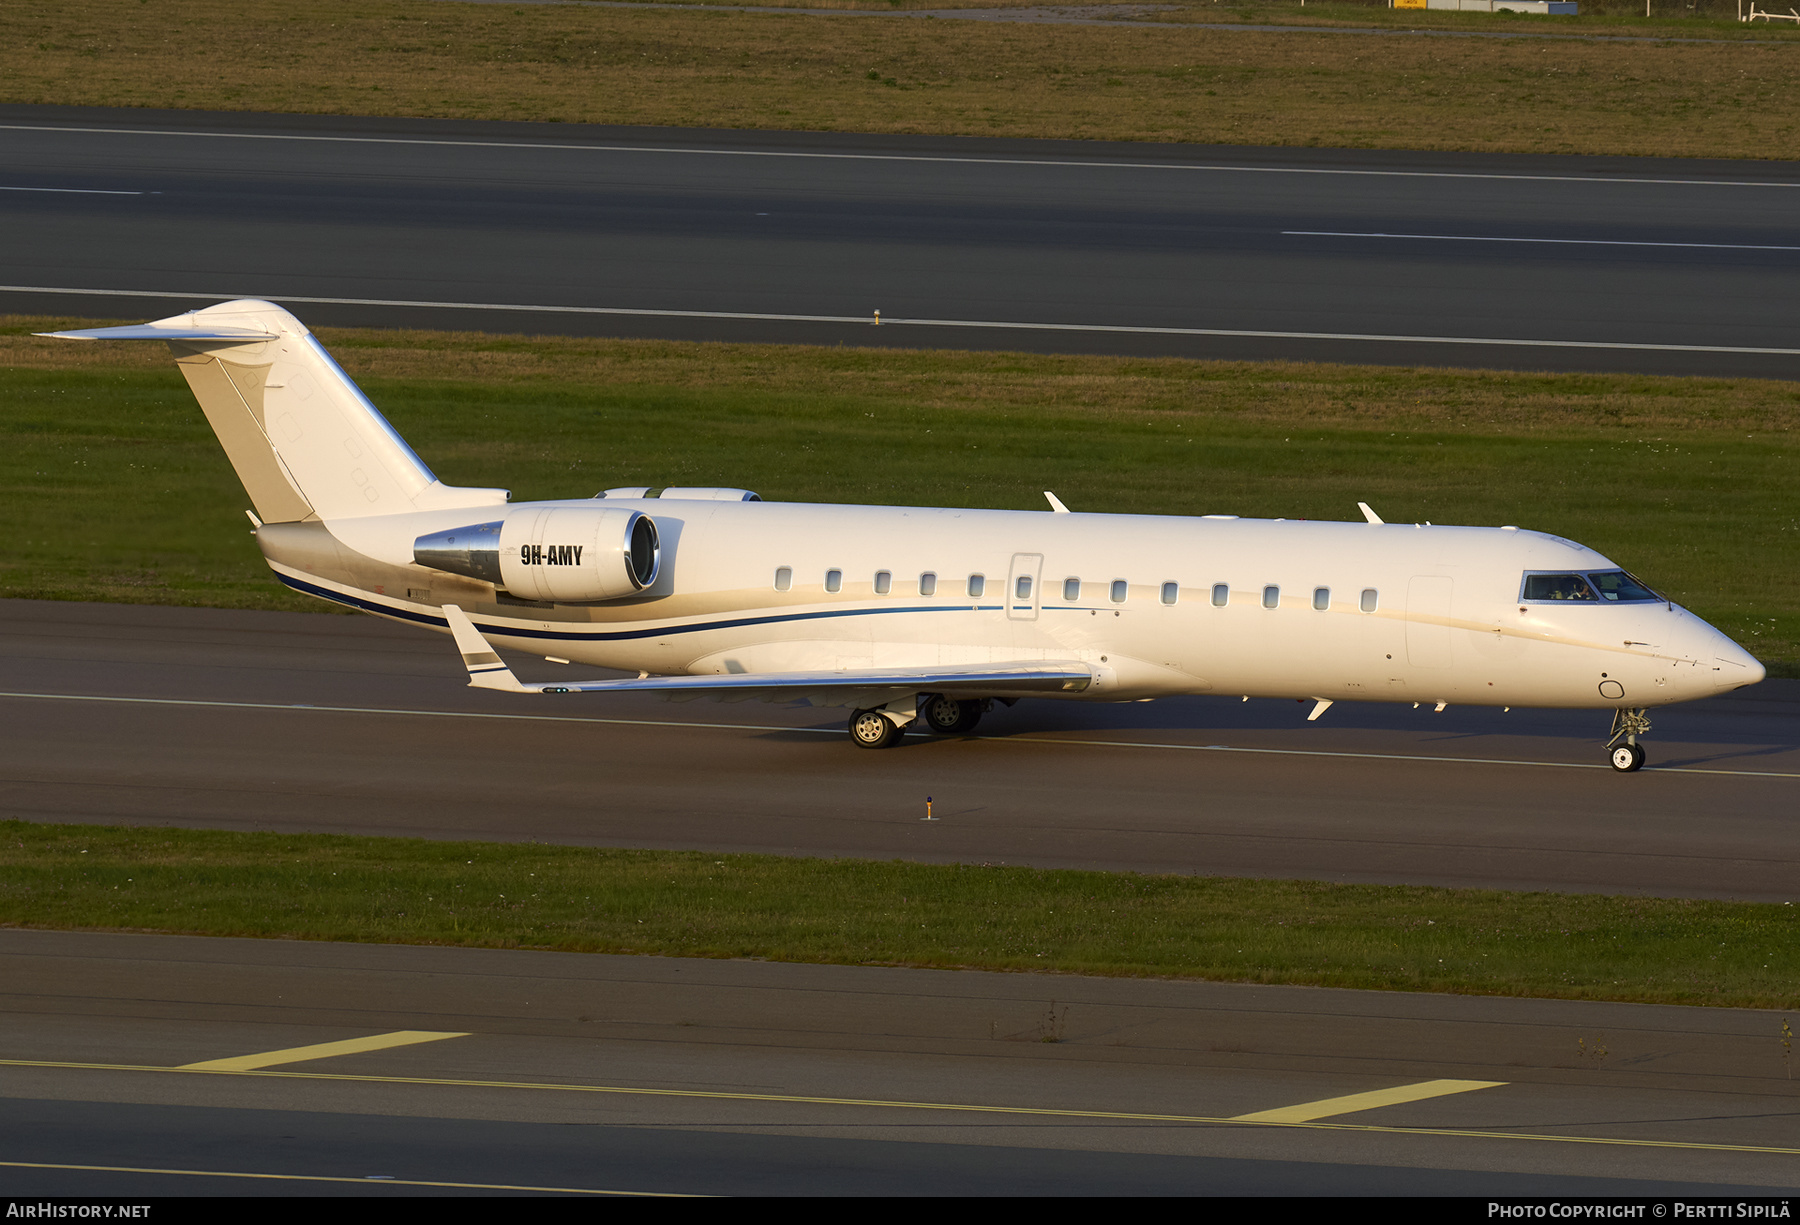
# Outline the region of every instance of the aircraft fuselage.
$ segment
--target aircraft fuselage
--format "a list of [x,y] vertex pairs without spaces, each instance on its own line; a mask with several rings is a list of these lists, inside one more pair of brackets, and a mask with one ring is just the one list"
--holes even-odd
[[[381,614],[443,628],[437,604],[458,602],[496,646],[597,666],[673,676],[1073,660],[1093,665],[1097,682],[1067,699],[1120,700],[1199,693],[1359,700],[1627,709],[1688,700],[1760,680],[1762,666],[1713,627],[1671,602],[1522,599],[1526,574],[1590,575],[1619,569],[1592,549],[1540,532],[1509,528],[708,501],[606,499],[605,505],[652,515],[661,537],[662,563],[654,585],[625,600],[528,604],[412,563],[414,539],[471,517],[458,510],[263,528],[258,536],[273,568],[289,585]],[[356,564],[320,565],[318,548],[283,547],[297,527],[329,532]],[[589,507],[587,499],[541,506]]]

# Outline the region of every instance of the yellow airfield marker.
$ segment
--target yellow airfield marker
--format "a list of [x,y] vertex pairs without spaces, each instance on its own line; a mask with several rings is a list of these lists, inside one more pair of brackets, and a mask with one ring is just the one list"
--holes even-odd
[[205,1061],[180,1066],[182,1070],[199,1071],[251,1071],[281,1065],[416,1044],[469,1035],[459,1032],[417,1031],[395,1031],[386,1034]]
[[1274,1123],[1302,1123],[1375,1108],[1423,1100],[1491,1087],[1498,1087],[1507,1083],[1470,1080],[1439,1079],[1294,1105],[1237,1116],[1231,1121]]

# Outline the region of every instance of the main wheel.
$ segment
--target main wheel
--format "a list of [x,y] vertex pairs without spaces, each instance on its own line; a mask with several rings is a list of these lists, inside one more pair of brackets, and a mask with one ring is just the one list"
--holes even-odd
[[1610,763],[1613,769],[1620,772],[1634,772],[1642,767],[1646,759],[1646,752],[1640,744],[1624,744],[1613,748],[1610,757]]
[[897,742],[900,736],[900,729],[878,710],[859,710],[853,714],[849,721],[848,728],[852,741],[859,746],[870,749],[886,748]]
[[919,712],[923,720],[933,733],[946,734],[960,734],[970,732],[981,718],[981,707],[979,702],[958,700],[942,696],[935,696],[925,703]]

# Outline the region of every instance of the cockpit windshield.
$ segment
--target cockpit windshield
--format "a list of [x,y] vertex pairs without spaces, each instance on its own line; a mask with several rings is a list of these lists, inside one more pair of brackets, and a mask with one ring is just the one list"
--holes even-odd
[[1626,572],[1616,569],[1615,571],[1593,573],[1589,577],[1602,600],[1613,602],[1640,602],[1661,601],[1661,597]]
[[1525,577],[1522,599],[1529,601],[1574,601],[1597,602],[1597,598],[1585,577],[1578,574],[1530,574]]
[[1568,573],[1529,573],[1524,576],[1521,599],[1530,602],[1569,602],[1608,603],[1661,601],[1660,597],[1622,569],[1588,574]]

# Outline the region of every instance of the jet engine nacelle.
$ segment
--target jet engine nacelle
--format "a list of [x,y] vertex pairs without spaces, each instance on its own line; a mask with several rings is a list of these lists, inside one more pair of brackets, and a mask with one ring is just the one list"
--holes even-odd
[[660,543],[654,521],[640,512],[618,508],[582,507],[519,507],[501,520],[421,536],[415,541],[414,560],[421,565],[494,583],[520,599],[551,602],[603,601],[632,595],[654,584],[660,566]]

